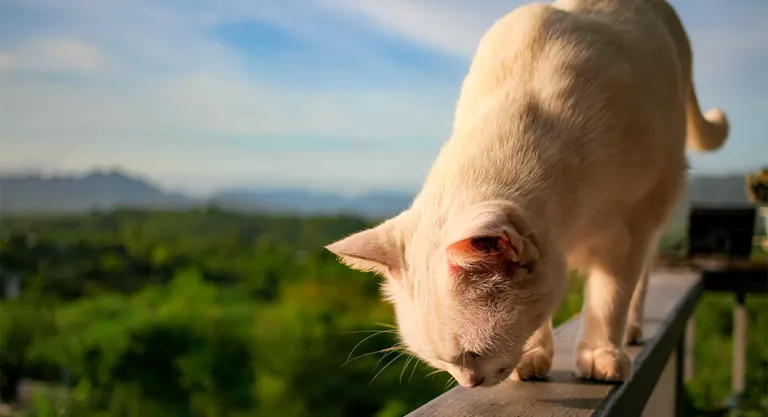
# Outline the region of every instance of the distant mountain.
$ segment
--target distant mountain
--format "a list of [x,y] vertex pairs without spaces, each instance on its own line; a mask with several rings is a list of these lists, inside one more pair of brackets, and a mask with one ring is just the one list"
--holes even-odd
[[[213,204],[229,210],[286,213],[302,215],[317,214],[353,214],[368,217],[384,218],[396,214],[409,206],[414,195],[406,192],[373,192],[353,197],[330,193],[318,193],[301,189],[269,188],[246,188],[222,190],[208,199],[196,199],[181,193],[165,191],[150,182],[119,171],[105,171],[77,177],[71,176],[45,177],[34,175],[0,177],[0,211],[7,213],[39,213],[88,211],[96,208],[107,210],[119,207],[150,208],[183,208]],[[697,177],[690,179],[686,194],[681,202],[676,218],[682,219],[691,204],[719,205],[742,204],[747,203],[743,175],[714,177]]]
[[748,200],[746,192],[746,183],[744,175],[729,175],[727,176],[704,176],[694,177],[689,180],[688,187],[686,194],[683,200],[684,204],[711,205],[738,205],[747,204]]
[[121,207],[133,207],[137,208],[152,207],[181,207],[194,204],[196,200],[179,193],[167,192],[148,182],[118,171],[91,172],[84,176],[61,176],[45,177],[34,175],[0,177],[0,211],[7,213],[11,212],[36,213],[65,212],[79,212],[100,209],[106,210]]
[[108,210],[118,208],[187,208],[195,206],[214,205],[230,210],[287,213],[300,215],[344,213],[370,217],[382,217],[395,214],[407,207],[412,198],[412,194],[392,192],[377,192],[350,198],[335,194],[324,194],[298,189],[234,189],[221,191],[207,199],[197,199],[181,193],[165,191],[150,182],[119,171],[98,171],[82,176],[64,176],[16,175],[0,177],[0,213],[75,213],[97,209]]
[[729,175],[725,176],[700,176],[690,178],[685,192],[679,203],[670,224],[680,226],[687,224],[689,209],[693,206],[716,207],[724,207],[737,205],[745,205],[749,203],[746,193],[744,175]]
[[311,191],[299,189],[234,189],[219,192],[210,198],[210,202],[226,209],[301,214],[326,214],[343,213],[371,217],[381,217],[393,215],[407,208],[413,198],[413,194],[393,192],[379,192],[369,193],[354,197],[346,197],[337,194],[323,193],[315,193]]
[[[214,195],[211,200],[216,204],[222,207],[235,210],[260,211],[303,214],[337,213],[342,212],[374,217],[384,217],[396,214],[409,206],[414,196],[403,192],[378,192],[365,194],[352,198],[346,198],[337,194],[317,193],[300,189],[256,189],[224,190]],[[742,175],[731,175],[727,176],[700,176],[689,179],[686,191],[678,206],[677,218],[687,217],[688,208],[692,205],[719,206],[748,204],[744,186],[745,181]]]

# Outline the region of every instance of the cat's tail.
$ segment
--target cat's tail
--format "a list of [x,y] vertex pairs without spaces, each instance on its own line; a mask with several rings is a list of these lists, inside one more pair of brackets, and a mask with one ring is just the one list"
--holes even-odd
[[724,112],[718,108],[709,109],[706,114],[702,115],[696,94],[693,84],[691,84],[686,107],[687,129],[686,148],[699,152],[714,151],[721,147],[728,137],[729,131],[729,125],[728,120]]

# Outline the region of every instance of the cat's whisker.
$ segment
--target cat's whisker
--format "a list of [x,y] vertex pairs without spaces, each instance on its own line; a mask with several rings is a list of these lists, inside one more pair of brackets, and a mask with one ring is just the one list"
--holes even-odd
[[511,358],[506,350],[503,350],[498,347],[494,347],[491,351],[503,359],[510,362],[512,361],[512,358]]
[[454,386],[454,384],[458,384],[458,381],[454,379],[456,378],[451,377],[447,382],[445,386],[444,387],[444,391],[446,391]]
[[370,335],[366,337],[354,346],[350,352],[347,358],[347,362],[349,359],[357,348],[363,343],[369,339],[378,335],[381,334],[388,332],[388,331],[384,330],[386,331],[380,331]]
[[510,336],[504,333],[501,333],[501,334],[506,340],[510,345],[514,345],[514,340],[513,340],[509,337]]
[[402,349],[402,347],[397,345],[390,347],[360,355],[357,356],[344,362],[340,367],[342,367],[351,362],[358,359],[372,355],[373,355],[384,352],[397,351]]
[[[556,336],[565,330],[569,328],[578,322],[578,320],[569,320],[556,328],[552,332],[552,337]],[[540,341],[537,339],[527,341],[523,348],[523,350],[534,344]]]
[[446,383],[444,386],[444,391],[447,391],[452,383],[456,380],[451,376],[446,382]]
[[[374,372],[385,358],[391,354],[393,352],[398,351],[396,350],[389,350],[391,351],[387,351],[377,362],[374,366],[371,372]],[[406,353],[407,352],[402,352],[401,355],[404,353]]]
[[573,325],[573,322],[569,322],[566,324],[562,325],[553,331],[552,334],[553,337],[556,336],[565,330]]
[[394,330],[360,330],[358,331],[340,332],[336,334],[351,334],[370,333],[388,333],[393,334],[397,332]]
[[583,342],[589,346],[592,346],[592,342],[589,341],[585,339],[578,337],[574,337],[576,338],[567,338],[566,340],[570,341]]
[[408,381],[409,383],[413,377],[416,370],[420,362],[420,360],[416,357],[414,355],[415,362],[414,360],[414,365],[409,378]]
[[527,343],[523,346],[521,350],[524,351],[534,347],[540,347],[541,345],[540,341],[538,340],[534,341],[532,341]]
[[403,352],[394,358],[383,367],[382,368],[372,379],[369,383],[369,387],[373,382],[382,372],[399,358],[403,355],[407,353]]
[[446,371],[441,369],[437,369],[430,372],[424,377],[425,379],[435,375],[442,372],[448,372]]
[[538,348],[524,352],[521,356],[521,361],[523,357],[524,358],[531,356],[541,351],[543,351],[543,348]]
[[404,365],[401,371],[399,379],[399,385],[402,386],[402,378],[405,371],[410,363],[414,358],[414,357],[409,355],[409,356]]

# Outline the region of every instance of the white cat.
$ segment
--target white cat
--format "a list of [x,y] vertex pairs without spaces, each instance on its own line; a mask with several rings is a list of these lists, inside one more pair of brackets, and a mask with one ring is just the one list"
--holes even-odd
[[567,267],[588,272],[580,335],[575,361],[577,373],[584,378],[621,382],[630,376],[632,366],[621,345],[640,338],[645,281],[658,238],[684,187],[687,166],[685,148],[705,151],[720,148],[729,133],[725,113],[715,108],[702,117],[693,86],[691,46],[674,9],[663,0],[558,0],[553,5],[531,4],[520,7],[497,21],[481,39],[458,101],[451,138],[444,144],[421,190],[409,209],[377,226],[331,244],[327,248],[352,268],[376,272],[385,277],[384,294],[394,304],[401,341],[411,353],[437,368],[449,371],[463,387],[493,386],[513,374],[524,379],[547,376],[553,357],[551,317],[566,291]]

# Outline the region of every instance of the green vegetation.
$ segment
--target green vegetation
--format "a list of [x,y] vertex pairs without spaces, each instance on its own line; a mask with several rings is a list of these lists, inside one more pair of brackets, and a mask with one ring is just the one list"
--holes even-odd
[[[736,301],[735,295],[723,293],[705,293],[694,311],[695,328],[694,369],[694,380],[685,385],[694,407],[702,412],[720,409],[731,394],[731,376],[733,316],[732,311]],[[740,409],[743,417],[760,417],[768,415],[768,348],[768,299],[763,295],[748,295],[746,302],[748,321],[748,334],[746,388]],[[685,225],[680,221],[670,227],[660,243],[660,251],[665,254],[674,253],[680,256],[684,251],[684,243]],[[759,218],[755,232],[757,236],[766,237],[765,223]],[[766,259],[768,255],[759,247],[755,247],[752,256],[756,259]]]
[[[322,246],[370,224],[352,217],[289,217],[242,215],[211,208],[181,212],[124,210],[77,216],[26,217],[4,218],[0,224],[3,292],[8,290],[13,276],[22,282],[19,297],[0,303],[0,397],[7,402],[17,398],[20,379],[29,379],[40,394],[26,404],[23,416],[163,417],[168,416],[400,416],[443,393],[450,383],[446,374],[429,375],[430,369],[393,348],[396,344],[391,307],[379,300],[379,279],[342,266]],[[698,311],[700,344],[697,349],[699,377],[691,389],[698,406],[718,406],[728,393],[730,345],[730,299],[718,296],[707,300]],[[761,387],[766,387],[766,310],[765,299],[750,300],[750,404],[759,408]],[[581,279],[576,279],[556,319],[559,324],[581,309]]]

